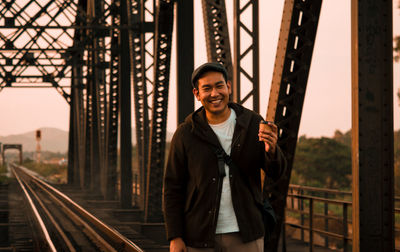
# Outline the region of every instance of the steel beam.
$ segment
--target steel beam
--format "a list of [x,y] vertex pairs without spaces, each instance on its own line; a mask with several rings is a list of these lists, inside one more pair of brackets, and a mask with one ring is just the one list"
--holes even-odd
[[75,184],[76,182],[75,181],[76,177],[75,176],[76,172],[75,165],[78,165],[79,161],[75,159],[76,148],[78,145],[75,146],[74,141],[75,131],[78,130],[74,128],[75,122],[74,116],[75,117],[72,104],[73,99],[71,102],[69,120],[68,144],[68,155],[67,176],[67,183],[71,185]]
[[353,188],[353,251],[394,251],[395,247],[394,236],[394,184],[393,135],[393,60],[392,1],[352,0],[351,4],[352,28],[352,162]]
[[[106,159],[107,155],[106,150],[106,136],[107,102],[106,97],[107,97],[105,69],[105,50],[94,51],[93,77],[95,81],[96,93],[95,91],[96,99],[95,105],[97,122],[96,123],[97,128],[94,132],[98,135],[93,139],[98,142],[96,150],[98,154],[98,167],[93,167],[98,171],[98,175],[92,174],[92,178],[95,178],[94,188],[100,189],[101,194],[105,196],[107,191],[106,184],[107,177],[106,170]],[[106,16],[105,7],[105,0],[97,1],[94,2],[94,8],[95,14],[94,19],[92,22],[98,25],[106,25],[105,21],[103,17]],[[106,48],[105,41],[105,33],[100,30],[92,31],[94,36],[94,48]]]
[[[84,143],[83,134],[84,130],[83,119],[84,118],[83,111],[83,96],[82,92],[83,86],[82,79],[74,78],[72,80],[73,84],[71,89],[70,118],[70,133],[72,140],[68,150],[72,159],[73,160],[68,160],[69,169],[71,169],[74,171],[69,172],[69,176],[74,176],[68,179],[69,183],[76,185],[80,185],[81,179],[81,170],[83,170],[84,154]],[[78,65],[73,65],[73,76],[82,76],[82,68]],[[83,54],[78,54],[73,56],[74,62],[79,61]]]
[[162,0],[157,1],[155,28],[155,49],[154,53],[155,57],[154,62],[155,69],[154,78],[153,98],[152,115],[150,137],[150,141],[149,165],[147,177],[146,199],[145,206],[145,222],[163,222],[162,205],[162,183],[165,155],[166,126],[168,102],[169,80],[172,36],[173,20],[173,14],[174,6],[173,2]]
[[[132,205],[132,151],[131,122],[131,81],[130,74],[131,76],[130,59],[129,34],[128,30],[121,30],[119,40],[119,58],[120,62],[119,66],[120,82],[119,98],[120,104],[120,121],[121,165],[120,181],[121,184],[120,197],[121,208],[130,208]],[[120,23],[123,25],[128,23],[128,11],[131,11],[128,7],[129,0],[121,0],[120,5]]]
[[[81,46],[85,36],[85,30],[77,29],[74,34],[74,41],[72,47],[81,48],[79,51],[75,50],[65,55],[65,59],[70,61],[72,66],[71,81],[71,101],[70,118],[73,122],[72,126],[70,125],[70,131],[73,131],[73,140],[72,145],[73,150],[68,149],[73,157],[73,160],[69,160],[68,164],[72,166],[73,172],[73,179],[72,184],[83,187],[84,175],[83,177],[85,161],[85,114],[84,97],[83,93],[85,77],[83,74],[83,66],[84,48]],[[86,17],[87,4],[87,0],[78,0],[79,11],[76,13],[75,22],[77,26],[86,26],[86,19],[81,18],[83,12]]]
[[207,51],[207,55],[208,61],[219,62],[224,65],[227,70],[228,74],[228,79],[232,81],[233,73],[232,60],[230,47],[226,8],[225,5],[225,0],[202,0],[203,15],[203,19],[205,30],[206,41]]
[[176,30],[177,52],[176,68],[177,74],[177,123],[178,125],[183,122],[188,115],[194,111],[194,96],[192,95],[191,74],[194,68],[194,19],[193,0],[178,0],[176,3]]
[[[234,53],[233,76],[233,101],[243,105],[248,101],[250,101],[251,106],[245,106],[258,113],[260,104],[259,103],[259,32],[258,28],[259,20],[258,15],[259,9],[258,0],[234,0]],[[251,21],[246,14],[249,9],[251,13]],[[247,37],[243,35],[247,33]]]
[[[98,104],[100,103],[99,94],[100,90],[99,89],[99,75],[97,67],[98,58],[98,54],[94,51],[90,51],[89,54],[88,60],[90,63],[89,68],[89,79],[88,84],[91,88],[88,88],[88,96],[90,96],[90,103],[89,105],[91,110],[90,117],[91,122],[88,134],[90,135],[90,182],[90,190],[99,194],[102,191],[100,178],[101,172],[100,148],[101,144],[100,133],[100,122],[99,115],[100,113]],[[89,21],[93,23],[98,22],[98,14],[100,17],[100,13],[97,10],[96,1],[92,0],[88,2],[88,13]],[[93,48],[99,48],[99,42],[95,32],[90,32],[89,36],[91,36],[91,43],[89,46]]]
[[264,187],[266,196],[271,193],[271,202],[277,214],[278,224],[272,236],[271,242],[267,244],[266,251],[276,251],[278,246],[279,237],[283,223],[284,210],[295,150],[306,88],[315,40],[322,0],[285,0],[280,33],[271,88],[267,114],[267,120],[275,121],[279,128],[278,143],[286,157],[287,163],[287,168],[280,180],[276,183],[270,184],[266,181],[267,185]]
[[[153,62],[149,63],[149,59],[146,47],[153,39],[147,42],[145,31],[137,32],[133,32],[131,29],[129,32],[130,46],[132,49],[130,53],[132,65],[131,66],[131,70],[133,74],[133,85],[135,121],[136,131],[136,139],[137,159],[139,171],[135,171],[138,173],[140,180],[140,200],[135,202],[135,206],[144,209],[144,205],[145,197],[144,188],[146,188],[146,178],[148,162],[149,144],[149,127],[150,122],[149,117],[148,92],[148,86],[149,81],[147,77],[148,64],[152,69]],[[134,24],[138,24],[146,22],[146,17],[150,16],[153,20],[153,12],[149,12],[146,8],[145,1],[140,0],[130,2],[131,10],[128,14],[129,23]],[[152,57],[150,57],[150,61],[152,61]],[[135,195],[136,200],[138,195]]]
[[88,75],[86,83],[85,106],[85,135],[84,133],[85,141],[84,139],[85,147],[85,163],[83,173],[83,179],[81,182],[82,188],[86,189],[86,190],[90,189],[91,181],[92,154],[91,141],[92,136],[91,132],[93,122],[92,95],[92,86],[90,78],[90,73],[88,70]]
[[[119,74],[120,56],[118,44],[119,36],[120,33],[118,29],[111,30],[111,55],[110,62],[109,91],[107,107],[106,137],[106,149],[105,186],[106,188],[105,199],[112,200],[116,198],[117,168],[117,155],[118,133],[119,105]],[[120,0],[112,0],[112,25],[118,25],[120,21]]]

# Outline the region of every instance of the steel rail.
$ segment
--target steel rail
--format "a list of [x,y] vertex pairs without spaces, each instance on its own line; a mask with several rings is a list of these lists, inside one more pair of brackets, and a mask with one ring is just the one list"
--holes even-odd
[[[317,187],[306,186],[293,184],[289,184],[289,189],[297,190],[299,193],[299,191],[308,192],[315,192],[335,194],[342,194],[342,196],[348,196],[352,195],[352,192],[350,191],[343,191],[336,189],[317,188]],[[396,196],[394,197],[395,201],[400,201],[400,197]]]
[[71,219],[77,226],[79,226],[83,227],[82,231],[96,244],[100,244],[99,248],[106,248],[108,252],[109,251],[118,251],[115,249],[95,231],[92,227],[76,214],[71,210],[60,200],[49,191],[41,184],[36,181],[37,180],[32,180],[35,184],[53,200]]
[[[314,213],[314,215],[313,216],[317,218],[333,220],[340,221],[344,220],[343,219],[343,217],[331,215],[326,215]],[[309,212],[305,210],[300,210],[286,207],[285,211],[287,211],[299,214],[308,215],[309,213]],[[352,221],[350,220],[348,220],[348,223],[352,223]]]
[[[353,206],[351,201],[333,199],[329,199],[328,195],[345,198],[352,195],[352,192],[348,191],[342,191],[335,189],[318,188],[314,187],[291,184],[289,187],[289,192],[287,196],[287,201],[289,202],[286,207],[286,211],[302,215],[310,215],[310,209],[303,209],[302,205],[304,200],[312,200],[315,202],[320,202],[325,205],[325,209],[327,212],[328,206],[326,205],[343,205],[343,215],[347,214],[347,210],[345,210],[344,205],[348,207]],[[323,230],[313,227],[311,230],[309,226],[285,221],[285,225],[291,227],[300,229],[302,231],[309,231],[321,234],[326,237],[329,236],[338,239],[344,239],[351,241],[353,238],[347,234],[345,235],[331,232],[327,230]],[[329,215],[317,213],[313,212],[311,217],[314,219],[318,218],[325,219],[325,221],[332,220],[340,222],[342,221],[347,224],[353,224],[352,218],[348,219],[343,216]],[[397,216],[400,212],[400,208],[394,207],[394,214]],[[396,233],[400,232],[399,226],[395,223],[395,231]],[[315,196],[313,194],[324,194],[324,198]],[[399,202],[400,197],[394,197],[395,202]],[[302,224],[304,220],[304,217],[302,217]],[[395,251],[400,251],[399,249],[395,249]]]
[[52,241],[45,225],[35,205],[32,200],[23,183],[19,176],[13,168],[12,171],[15,177],[20,185],[29,204],[34,214],[34,216],[40,227],[40,230],[45,239],[44,239],[50,250],[55,252],[57,251]]
[[290,193],[286,196],[302,199],[312,199],[316,201],[322,202],[326,202],[332,204],[342,205],[345,204],[352,205],[352,203],[351,201],[337,200],[323,198],[319,197],[304,195],[290,194]]
[[59,234],[62,238],[69,250],[73,252],[77,250],[73,247],[73,246],[70,240],[62,229],[60,225],[59,225],[54,217],[45,205],[41,199],[38,195],[32,188],[28,183],[25,183],[26,187],[28,188],[30,192],[35,198],[38,203],[43,210],[54,227],[55,227]]
[[318,192],[336,194],[349,195],[353,195],[351,191],[343,191],[335,189],[330,189],[313,187],[300,185],[290,184],[289,187],[289,189],[301,190],[305,191],[314,192]]
[[319,229],[313,227],[313,228],[308,227],[310,226],[301,225],[293,223],[286,222],[285,225],[290,226],[294,228],[298,228],[304,230],[310,231],[311,230],[316,233],[318,233],[335,238],[339,239],[343,239],[352,240],[352,237],[350,236],[345,236],[331,232],[326,231]]
[[[124,249],[121,251],[126,251],[143,252],[138,246],[115,230],[104,223],[88,212],[80,206],[74,202],[67,196],[52,186],[43,181],[28,173],[21,167],[13,165],[14,169],[15,169],[24,174],[34,183],[41,188],[43,192],[45,192],[59,205],[68,212],[68,215],[72,215],[74,220],[80,222],[81,226],[83,225],[91,234],[92,238],[98,240],[103,245],[101,246],[107,247],[108,251],[118,251],[112,247],[95,231],[93,230],[92,226],[98,229],[114,243],[120,245],[119,249]],[[87,221],[86,222],[81,219],[78,214]]]

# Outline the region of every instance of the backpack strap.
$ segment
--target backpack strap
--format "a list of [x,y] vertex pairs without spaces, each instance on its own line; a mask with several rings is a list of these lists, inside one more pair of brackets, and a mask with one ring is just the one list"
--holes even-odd
[[223,150],[221,146],[218,148],[214,147],[214,151],[216,155],[218,160],[218,164],[219,174],[222,178],[226,176],[225,167],[225,155],[227,155],[225,151]]
[[271,237],[271,235],[277,222],[275,213],[268,199],[269,198],[264,198],[261,203],[256,200],[255,199],[255,194],[251,188],[250,183],[247,177],[243,175],[241,170],[235,164],[232,159],[224,150],[221,145],[219,147],[213,146],[214,152],[217,156],[218,160],[218,165],[220,177],[222,178],[226,176],[225,169],[225,164],[227,164],[232,170],[236,170],[243,178],[249,189],[254,198],[257,207],[260,211],[262,215],[264,228],[265,232],[264,238],[264,242],[268,242]]

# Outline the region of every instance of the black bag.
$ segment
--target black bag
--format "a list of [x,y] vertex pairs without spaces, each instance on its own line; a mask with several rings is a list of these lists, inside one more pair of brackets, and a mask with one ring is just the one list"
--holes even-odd
[[[260,210],[262,215],[265,232],[264,240],[266,242],[270,240],[271,236],[277,222],[275,213],[268,199],[269,198],[264,198],[262,204],[258,203],[258,207]],[[237,171],[241,172],[239,168],[237,168],[231,157],[225,152],[220,145],[219,148],[215,148],[214,151],[218,159],[218,167],[221,178],[222,177],[226,176],[225,171],[224,164],[226,164],[233,170],[237,169]],[[251,188],[250,183],[246,178],[245,180],[248,185],[248,188]],[[245,178],[247,176],[242,176]],[[254,191],[250,190],[252,193]],[[255,198],[255,195],[252,196]]]

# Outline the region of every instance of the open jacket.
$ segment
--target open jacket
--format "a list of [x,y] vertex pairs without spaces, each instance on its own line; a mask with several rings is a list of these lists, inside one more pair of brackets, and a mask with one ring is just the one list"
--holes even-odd
[[[213,150],[220,145],[217,137],[207,122],[204,108],[202,107],[186,118],[184,123],[180,125],[173,136],[164,178],[164,196],[163,203],[167,234],[167,238],[170,240],[176,237],[182,237],[188,247],[214,247],[215,234],[221,194],[223,178],[219,176],[217,157]],[[264,235],[264,230],[261,213],[255,202],[262,203],[260,169],[265,169],[267,176],[274,178],[280,176],[281,171],[280,167],[284,160],[281,150],[277,147],[275,157],[270,157],[265,151],[265,144],[258,139],[259,123],[262,117],[256,113],[234,103],[229,103],[229,107],[235,110],[237,116],[230,155],[236,165],[240,170],[230,170],[228,174],[231,188],[233,206],[243,242],[247,242],[258,239]]]

